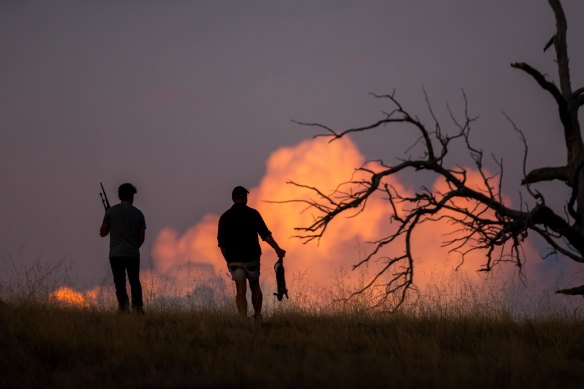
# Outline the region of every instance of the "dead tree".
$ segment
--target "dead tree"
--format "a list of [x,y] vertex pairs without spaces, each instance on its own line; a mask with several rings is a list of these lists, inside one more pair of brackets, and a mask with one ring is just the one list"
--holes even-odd
[[[489,174],[483,164],[483,151],[473,145],[470,139],[471,125],[475,119],[468,114],[466,97],[464,93],[465,113],[463,119],[458,119],[450,112],[454,130],[444,130],[434,114],[426,95],[426,102],[433,122],[430,128],[404,108],[394,94],[373,95],[377,98],[387,100],[392,109],[375,122],[365,126],[340,130],[318,123],[296,122],[302,125],[315,127],[323,132],[315,136],[327,136],[333,141],[348,135],[396,125],[405,125],[418,134],[417,150],[422,149],[419,157],[408,157],[391,166],[381,163],[382,168],[374,171],[361,167],[367,178],[347,182],[353,189],[349,191],[339,189],[328,195],[317,188],[294,182],[290,183],[314,192],[315,200],[290,200],[305,203],[318,213],[312,225],[297,227],[298,237],[307,242],[321,239],[335,218],[350,211],[362,211],[373,194],[383,192],[393,212],[392,218],[397,226],[392,233],[375,241],[370,252],[352,267],[357,268],[375,258],[384,264],[359,293],[374,285],[383,286],[378,303],[386,301],[388,297],[396,298],[399,305],[403,302],[414,281],[415,254],[411,245],[412,234],[420,224],[445,218],[457,226],[459,234],[444,241],[451,251],[460,252],[462,257],[475,250],[484,250],[486,254],[482,270],[489,271],[499,262],[511,261],[521,268],[522,262],[521,246],[530,232],[542,237],[554,252],[577,262],[584,262],[584,147],[577,110],[584,104],[584,88],[573,90],[571,83],[566,38],[567,22],[560,0],[548,0],[555,16],[556,32],[545,46],[544,51],[552,45],[555,49],[559,86],[539,71],[526,63],[511,63],[512,67],[520,70],[529,76],[546,92],[552,96],[557,106],[566,146],[567,158],[565,166],[551,167],[545,166],[526,171],[527,143],[521,131],[510,121],[512,127],[522,137],[524,148],[523,170],[524,177],[521,183],[532,200],[530,206],[524,201],[518,209],[504,203],[501,193],[502,162],[497,161],[497,174]],[[413,174],[421,171],[429,172],[446,181],[448,190],[441,192],[422,187],[413,196],[401,193],[387,183],[388,177],[409,172]],[[544,196],[533,186],[543,181],[558,181],[571,189],[571,195],[566,201],[567,214],[560,214],[547,205]],[[456,146],[465,147],[482,179],[484,191],[468,185],[466,169],[449,166],[446,159],[451,148]],[[393,245],[392,250],[401,254],[390,257],[381,257],[382,248]]]

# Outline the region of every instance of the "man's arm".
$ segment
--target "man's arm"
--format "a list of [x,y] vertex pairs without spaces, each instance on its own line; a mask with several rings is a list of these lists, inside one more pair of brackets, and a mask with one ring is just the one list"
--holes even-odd
[[227,261],[227,250],[225,248],[221,247],[220,248],[221,252],[225,260]]
[[274,239],[272,235],[268,235],[264,240],[266,242],[275,250],[278,257],[278,258],[282,258],[286,255],[286,251],[282,249]]
[[103,223],[100,228],[100,236],[103,237],[107,236],[109,233],[109,225],[105,223]]
[[100,229],[100,237],[104,237],[108,235],[110,231],[109,222],[109,217],[111,208],[107,208],[105,212]]
[[217,237],[218,245],[225,260],[227,261],[227,249],[224,247],[225,243],[225,220],[223,216],[221,216],[219,220],[218,227]]
[[139,247],[141,247],[145,240],[145,229],[141,229],[139,232]]
[[272,234],[265,223],[260,213],[256,210],[254,210],[257,216],[256,223],[257,232],[261,236],[263,240],[269,244],[276,252],[278,258],[283,258],[287,252],[281,248],[275,240],[272,235]]

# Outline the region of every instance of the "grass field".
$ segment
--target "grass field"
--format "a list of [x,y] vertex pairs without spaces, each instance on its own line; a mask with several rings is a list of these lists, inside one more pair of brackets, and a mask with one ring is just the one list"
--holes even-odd
[[584,387],[584,323],[579,319],[562,318],[514,319],[505,314],[471,315],[425,314],[376,314],[369,312],[318,314],[299,311],[273,312],[260,323],[242,319],[225,310],[155,311],[144,315],[120,315],[111,311],[68,307],[20,301],[0,304],[0,387],[86,388],[121,387],[153,388],[191,387],[451,387],[519,388]]
[[395,313],[367,309],[374,292],[369,291],[346,301],[352,289],[343,283],[344,277],[330,290],[310,290],[310,282],[292,279],[293,291],[291,298],[280,303],[272,299],[270,286],[265,287],[265,319],[259,323],[237,317],[230,283],[225,285],[225,299],[214,305],[196,304],[188,296],[168,294],[167,286],[144,281],[147,315],[120,315],[116,313],[112,285],[103,288],[104,295],[92,303],[73,306],[51,297],[54,290],[65,283],[61,266],[45,267],[38,265],[0,286],[0,345],[0,388],[176,388],[207,387],[312,388],[377,387],[578,388],[584,387],[584,319],[580,299],[560,298],[552,292],[536,295],[499,279],[474,285],[458,278],[429,287],[423,297],[415,295]]

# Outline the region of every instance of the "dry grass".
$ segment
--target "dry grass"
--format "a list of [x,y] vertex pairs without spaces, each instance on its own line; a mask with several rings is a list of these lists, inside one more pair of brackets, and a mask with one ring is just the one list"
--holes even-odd
[[261,323],[245,320],[224,311],[167,311],[151,312],[145,316],[121,315],[106,311],[59,307],[51,304],[21,302],[0,305],[0,387],[52,387],[56,388],[137,387],[470,387],[580,387],[584,381],[584,324],[578,319],[554,318],[531,320],[515,320],[505,315],[492,316],[468,315],[463,316],[359,313],[310,314],[299,311],[276,312]]
[[[431,287],[425,298],[414,299],[395,314],[365,308],[376,291],[369,291],[348,301],[343,299],[352,292],[341,276],[334,290],[311,291],[308,283],[291,279],[296,287],[290,301],[276,303],[267,298],[265,321],[258,323],[236,317],[232,295],[225,306],[194,305],[162,297],[157,289],[145,290],[151,295],[147,315],[119,315],[114,312],[112,296],[89,308],[78,308],[59,305],[48,297],[55,286],[63,283],[60,269],[38,267],[0,288],[0,327],[0,388],[102,388],[259,387],[264,388],[319,387],[514,387],[582,387],[584,380],[584,323],[578,302],[559,310],[546,308],[548,296],[508,301],[509,296],[521,296],[520,292],[502,284],[474,286],[461,280]],[[529,305],[538,309],[525,311]]]

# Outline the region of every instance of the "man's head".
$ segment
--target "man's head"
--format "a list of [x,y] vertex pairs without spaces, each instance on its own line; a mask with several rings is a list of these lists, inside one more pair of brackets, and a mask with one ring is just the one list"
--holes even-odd
[[134,196],[137,192],[137,190],[132,184],[128,183],[123,183],[125,184],[120,185],[118,189],[118,196],[121,201],[132,202],[133,202]]
[[232,199],[234,203],[240,203],[247,204],[247,196],[249,192],[247,189],[242,186],[237,186],[233,189],[232,194]]

